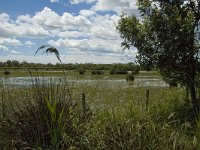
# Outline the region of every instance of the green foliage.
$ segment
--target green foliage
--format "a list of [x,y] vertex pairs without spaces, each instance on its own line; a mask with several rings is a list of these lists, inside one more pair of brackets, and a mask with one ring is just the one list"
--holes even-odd
[[115,74],[115,70],[110,70],[110,75],[111,75]]
[[83,69],[79,69],[78,71],[80,75],[85,75],[83,74],[87,71]]
[[196,120],[197,125],[196,130],[196,137],[195,135],[193,142],[194,140],[194,142],[197,146],[196,145],[196,149],[200,148],[200,142],[199,144],[200,136],[200,114]]
[[104,71],[100,70],[93,70],[92,69],[91,74],[96,75],[103,75],[104,73]]
[[132,75],[127,75],[126,80],[127,81],[134,81],[134,76]]
[[6,70],[4,71],[4,75],[10,75],[10,71]]
[[84,147],[84,143],[82,142],[84,137],[84,124],[89,120],[82,120],[80,117],[80,110],[76,103],[71,99],[70,92],[67,84],[60,84],[54,85],[52,84],[46,85],[37,81],[33,88],[25,90],[19,90],[20,95],[16,93],[12,93],[9,89],[5,90],[10,96],[4,94],[4,103],[4,111],[6,115],[2,118],[0,118],[0,149],[21,149],[25,148],[32,149],[48,149],[57,150],[68,149],[72,145],[76,147]]
[[[0,149],[50,149],[54,150],[77,149],[91,150],[96,149],[122,149],[126,150],[133,149],[141,150],[152,149],[158,150],[162,149],[171,150],[171,149],[192,150],[198,149],[198,143],[199,141],[197,129],[193,118],[192,107],[184,100],[182,95],[184,91],[182,88],[173,88],[173,90],[166,88],[148,88],[150,92],[149,105],[149,111],[146,110],[146,88],[135,88],[129,84],[123,87],[119,85],[105,86],[101,84],[80,86],[69,85],[65,80],[59,83],[52,83],[51,80],[45,84],[36,79],[37,81],[32,87],[20,88],[5,87],[5,85],[0,85],[0,114],[6,114],[0,116]],[[87,110],[86,117],[82,118],[82,107],[80,101],[80,93],[86,93],[86,98],[87,108],[90,106],[91,110]]]
[[123,40],[122,45],[125,48],[129,48],[132,46],[136,47],[138,51],[137,59],[141,66],[148,69],[152,67],[158,68],[161,74],[167,79],[173,80],[187,87],[190,93],[195,113],[200,111],[200,106],[199,102],[196,97],[195,86],[195,82],[197,82],[197,63],[199,60],[199,52],[200,48],[199,45],[200,39],[199,34],[200,12],[200,3],[196,3],[193,1],[182,2],[177,0],[171,1],[164,1],[158,0],[154,1],[144,0],[138,0],[138,5],[141,15],[144,18],[140,19],[133,15],[131,16],[122,15],[118,23],[117,29],[119,32]]
[[128,73],[126,70],[112,70],[111,69],[110,74],[119,74],[124,75]]
[[127,74],[127,71],[125,70],[115,70],[115,74]]
[[133,63],[121,64],[122,63],[112,64],[91,64],[87,63],[83,64],[74,63],[76,64],[68,63],[69,64],[61,63],[63,64],[58,63],[54,64],[48,63],[49,64],[33,63],[29,63],[25,61],[21,62],[17,62],[20,64],[16,65],[17,64],[16,60],[8,60],[9,63],[7,65],[7,62],[0,62],[0,70],[6,69],[13,70],[28,70],[26,69],[33,70],[43,70],[54,71],[58,71],[63,70],[61,71],[72,70],[78,70],[82,69],[87,70],[93,70],[97,71],[98,70],[102,71],[111,70],[125,70],[134,72],[136,74],[139,72],[140,68],[140,66]]
[[187,149],[187,143],[182,142],[180,136],[179,138],[178,133],[174,132],[169,128],[167,126],[163,126],[155,123],[150,120],[149,121],[147,117],[143,119],[139,120],[132,120],[125,122],[117,123],[111,123],[113,122],[108,123],[108,124],[105,129],[105,146],[109,149],[122,149],[127,150],[136,149],[143,150],[152,149],[157,150],[164,149],[168,150],[173,149]]
[[[92,135],[92,140],[93,146],[97,149],[122,149],[127,150],[136,149],[140,150],[153,149],[157,150],[162,149],[170,150],[172,149],[179,150],[177,149],[186,150],[190,150],[194,149],[198,145],[193,141],[192,137],[186,136],[184,135],[190,133],[188,129],[191,129],[190,124],[183,118],[183,122],[179,124],[178,122],[181,116],[177,116],[177,118],[173,117],[173,114],[169,111],[174,111],[178,114],[180,110],[176,110],[177,106],[173,107],[168,111],[169,108],[165,103],[163,107],[159,109],[160,105],[156,106],[157,110],[152,111],[149,113],[141,111],[134,106],[130,104],[125,110],[118,108],[114,109],[110,112],[106,111],[102,112],[95,117],[92,123],[94,124],[92,130],[90,130],[89,134]],[[159,114],[163,111],[166,114]],[[171,101],[172,106],[174,101]],[[175,128],[174,123],[176,126]]]
[[140,70],[140,67],[139,66],[134,64],[135,63],[129,63],[125,65],[120,64],[122,65],[118,64],[119,65],[113,65],[111,69],[110,68],[110,73],[111,75],[116,74],[127,74],[128,72],[132,72],[132,74],[138,74]]
[[191,65],[195,68],[196,64],[192,64],[197,61],[197,55],[199,50],[198,45],[198,39],[195,38],[195,29],[197,25],[195,23],[198,19],[195,13],[189,5],[179,4],[177,6],[167,2],[162,2],[157,1],[160,7],[156,7],[152,2],[148,1],[138,1],[139,8],[145,20],[140,20],[134,16],[121,16],[121,19],[118,24],[117,29],[124,41],[121,45],[125,48],[129,48],[133,46],[137,47],[138,51],[138,55],[137,57],[140,64],[145,68],[150,68],[155,66],[160,69],[161,73],[162,74],[167,77],[174,78],[182,83],[186,83],[186,75],[191,69]]
[[164,78],[163,80],[167,83],[168,83],[170,87],[177,87],[178,85],[177,81],[174,79]]

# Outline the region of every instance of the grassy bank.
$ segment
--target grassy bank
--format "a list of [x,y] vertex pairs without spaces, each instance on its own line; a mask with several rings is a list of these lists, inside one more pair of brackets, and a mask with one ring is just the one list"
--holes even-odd
[[[95,75],[91,74],[91,70],[85,70],[87,71],[83,74],[85,75],[80,75],[78,71],[76,70],[48,70],[50,71],[44,70],[26,70],[20,69],[22,70],[14,70],[10,69],[12,70],[6,70],[10,73],[6,75],[5,72],[5,70],[0,70],[0,77],[22,77],[39,76],[69,76],[72,78],[77,79],[91,79],[95,80],[100,79],[125,79],[127,75],[126,74],[122,75],[116,75],[118,74],[111,75],[110,72],[111,71],[105,70],[103,75]],[[149,72],[144,71],[140,71],[138,74],[134,75],[137,78],[161,78],[161,77],[158,71],[147,71]]]
[[[180,88],[148,88],[149,92],[149,98],[147,103],[146,88],[134,88],[131,86],[119,87],[121,86],[112,86],[106,87],[101,85],[69,86],[67,83],[45,84],[38,81],[33,86],[26,88],[22,88],[6,87],[6,85],[1,85],[0,94],[0,107],[1,113],[0,128],[0,149],[64,149],[92,149],[106,149],[104,150],[122,149],[126,150],[130,149],[145,150],[149,149],[158,150],[169,150],[173,149],[190,150],[198,149],[198,135],[196,123],[192,117],[192,112],[189,101],[185,99],[184,93],[184,89]],[[86,105],[83,104],[81,93],[85,93],[85,97]]]

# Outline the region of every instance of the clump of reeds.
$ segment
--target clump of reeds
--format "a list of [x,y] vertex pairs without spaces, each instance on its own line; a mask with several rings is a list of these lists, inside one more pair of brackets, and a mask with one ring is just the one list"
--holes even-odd
[[[111,111],[102,111],[101,113],[97,113],[94,117],[92,129],[90,129],[89,135],[94,138],[90,139],[93,146],[91,149],[99,148],[97,149],[107,149],[109,150],[114,149],[130,150],[134,149],[139,150],[146,150],[150,149],[157,150],[163,149],[168,150],[189,150],[198,149],[198,136],[195,136],[194,125],[188,118],[182,118],[184,114],[180,115],[178,114],[183,112],[183,107],[181,103],[177,104],[178,102],[171,101],[170,109],[166,103],[166,107],[159,108],[159,106],[156,107],[157,112],[152,110],[142,112],[133,105],[129,105],[126,109],[118,107],[117,109],[115,108]],[[184,108],[186,112],[184,113],[190,113],[186,109],[186,105]],[[166,109],[167,113],[161,113]]]
[[73,100],[70,94],[70,91],[66,82],[62,83],[55,83],[51,82],[47,83],[43,83],[36,79],[36,82],[33,83],[33,86],[27,89],[16,89],[14,93],[12,88],[7,88],[3,87],[1,91],[2,108],[3,116],[1,116],[0,129],[0,149],[24,149],[22,148],[31,149],[51,149],[58,150],[67,149],[73,146],[79,147],[84,145],[82,141],[83,135],[85,130],[83,124],[87,122],[87,119],[82,119],[80,110],[77,104]]

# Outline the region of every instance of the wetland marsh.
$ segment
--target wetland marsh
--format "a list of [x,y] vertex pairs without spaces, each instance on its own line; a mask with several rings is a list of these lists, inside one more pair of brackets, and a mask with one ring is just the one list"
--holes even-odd
[[[0,148],[11,149],[28,147],[30,149],[94,149],[136,149],[140,150],[151,149],[179,149],[192,150],[198,147],[196,130],[197,128],[191,116],[191,108],[184,96],[185,91],[183,87],[175,87],[169,88],[169,85],[164,82],[159,75],[152,74],[144,73],[136,75],[134,82],[127,82],[124,75],[115,76],[109,75],[94,76],[89,74],[79,75],[74,73],[74,76],[41,76],[41,74],[34,76],[22,76],[24,77],[11,76],[1,77],[0,102],[1,112],[0,137]],[[148,103],[146,92],[149,89]],[[83,92],[85,96],[83,105]]]

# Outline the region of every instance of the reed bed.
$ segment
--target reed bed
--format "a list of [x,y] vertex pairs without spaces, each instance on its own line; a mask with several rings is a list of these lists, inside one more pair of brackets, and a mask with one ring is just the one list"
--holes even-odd
[[[91,150],[133,150],[194,150],[199,148],[199,133],[200,123],[192,117],[190,101],[184,97],[184,88],[136,88],[130,85],[125,87],[115,86],[110,86],[106,87],[101,85],[72,86],[68,84],[67,80],[62,80],[62,82],[54,82],[50,79],[48,83],[42,83],[39,79],[35,78],[32,86],[26,87],[11,87],[5,84],[0,84],[0,149],[29,149],[62,150],[70,149]],[[81,93],[85,93],[86,107],[83,109]],[[149,90],[149,98],[147,107],[146,89]]]

